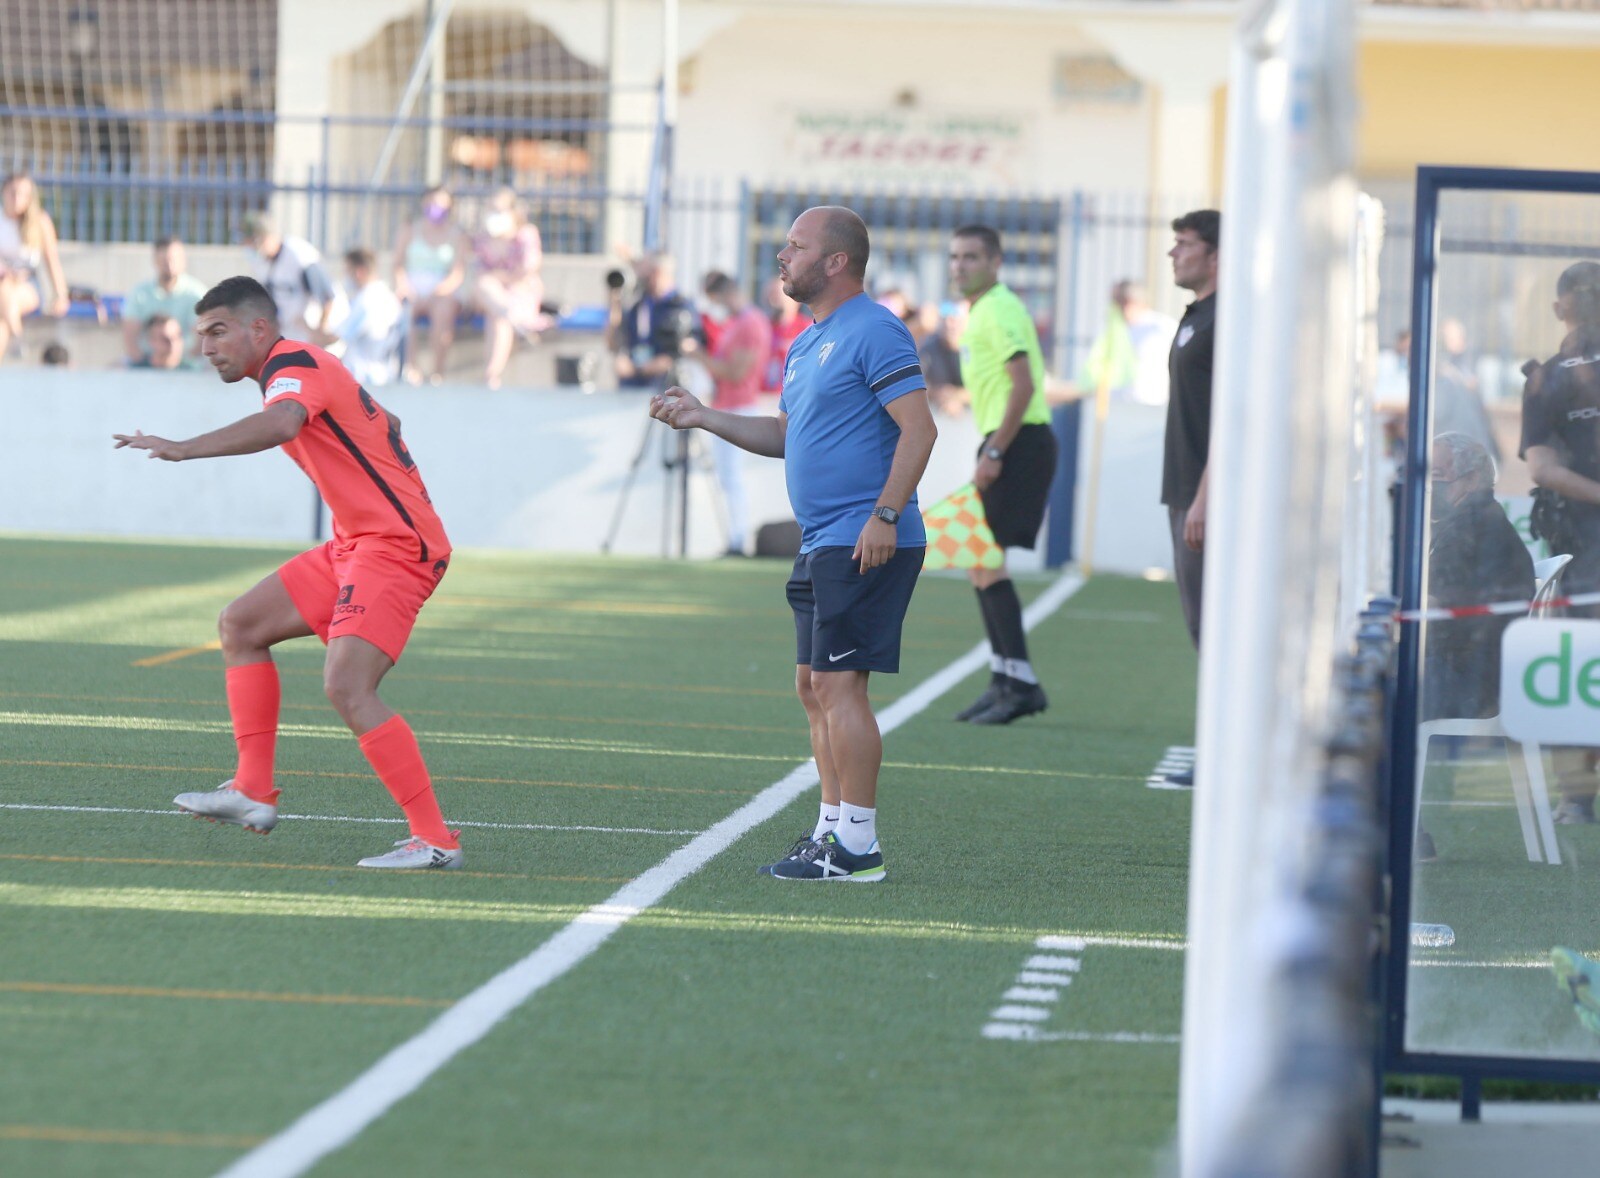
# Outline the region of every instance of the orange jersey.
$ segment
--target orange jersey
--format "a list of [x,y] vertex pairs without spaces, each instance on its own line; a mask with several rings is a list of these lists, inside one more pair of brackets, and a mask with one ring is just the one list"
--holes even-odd
[[337,359],[318,346],[282,338],[272,348],[257,377],[267,406],[290,398],[305,409],[308,419],[298,436],[280,446],[310,478],[331,510],[336,542],[342,545],[361,540],[381,540],[409,560],[434,561],[448,556],[450,544],[417,469],[400,435],[400,424],[349,373]]

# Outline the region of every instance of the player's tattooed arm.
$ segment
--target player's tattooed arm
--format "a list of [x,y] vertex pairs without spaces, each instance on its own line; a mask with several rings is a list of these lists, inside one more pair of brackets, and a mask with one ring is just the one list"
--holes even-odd
[[145,449],[149,457],[173,462],[202,458],[254,453],[275,447],[293,439],[309,420],[305,408],[293,400],[285,399],[273,403],[263,410],[219,429],[187,440],[176,441],[136,431],[131,435],[114,434],[115,448]]

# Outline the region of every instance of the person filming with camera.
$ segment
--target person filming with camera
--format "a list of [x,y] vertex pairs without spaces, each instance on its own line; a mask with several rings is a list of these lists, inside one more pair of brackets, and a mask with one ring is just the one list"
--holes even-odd
[[672,258],[665,254],[645,253],[633,265],[640,293],[636,301],[625,307],[621,272],[608,274],[609,311],[605,342],[612,353],[619,385],[624,388],[661,390],[674,381],[674,370],[681,355],[694,349],[693,341],[698,317],[691,302],[676,290]]

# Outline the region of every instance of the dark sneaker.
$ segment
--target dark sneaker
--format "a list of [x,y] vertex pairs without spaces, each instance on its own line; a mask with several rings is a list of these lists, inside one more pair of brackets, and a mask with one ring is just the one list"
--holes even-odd
[[839,841],[834,833],[830,832],[821,839],[810,843],[796,855],[772,865],[769,873],[775,878],[791,880],[859,882],[878,882],[885,878],[884,859],[876,841],[869,852],[857,855],[847,850]]
[[994,677],[974,702],[960,712],[953,718],[957,721],[970,721],[976,716],[992,708],[998,701],[1002,688],[1002,680]]
[[1419,829],[1416,839],[1415,852],[1416,861],[1420,863],[1429,863],[1437,861],[1438,855],[1435,843],[1427,829]]
[[1048,705],[1047,695],[1038,684],[1023,684],[1012,681],[1002,687],[994,704],[987,709],[971,717],[969,723],[981,725],[1003,725],[1025,716],[1045,711]]
[[[807,829],[791,846],[778,862],[782,862],[798,857],[802,851],[814,841],[811,831]],[[775,864],[766,864],[758,867],[758,874],[772,874]]]
[[1581,825],[1594,824],[1596,820],[1593,798],[1585,799],[1564,801],[1557,806],[1553,815],[1554,823],[1564,825]]

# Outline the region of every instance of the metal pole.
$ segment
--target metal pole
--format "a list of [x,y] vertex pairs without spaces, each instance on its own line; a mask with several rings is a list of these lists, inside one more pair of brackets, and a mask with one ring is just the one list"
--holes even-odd
[[351,229],[364,224],[375,191],[384,181],[403,132],[403,124],[408,118],[431,68],[436,44],[442,40],[455,0],[436,0],[437,7],[433,9],[432,16],[403,94],[374,167],[357,217]]

